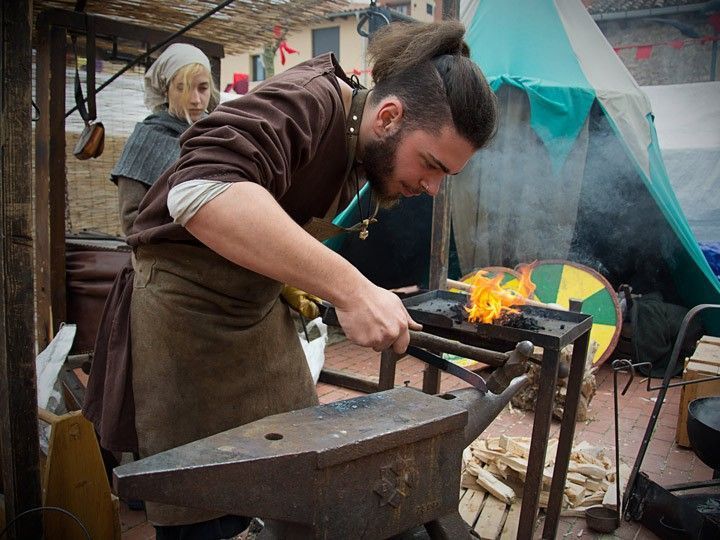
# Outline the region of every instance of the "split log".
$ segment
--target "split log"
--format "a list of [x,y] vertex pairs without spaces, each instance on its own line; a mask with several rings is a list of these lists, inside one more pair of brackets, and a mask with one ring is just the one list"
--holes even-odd
[[[515,498],[515,493],[522,491],[528,468],[528,457],[530,440],[526,437],[501,436],[493,439],[491,443],[494,449],[488,449],[488,440],[478,439],[470,445],[470,458],[465,453],[466,467],[461,478],[463,486],[487,490],[499,500],[506,502]],[[591,445],[584,441],[572,448],[562,505],[576,508],[599,504],[604,501],[610,505],[614,504],[611,495],[607,495],[614,477],[614,468],[605,448]],[[543,470],[540,498],[540,507],[545,508],[554,470],[554,461],[558,439],[552,439],[548,442],[547,465]],[[627,475],[628,467],[622,464],[622,475]],[[476,488],[471,485],[473,481],[477,484]]]
[[[591,340],[586,359],[585,372],[582,380],[576,420],[579,422],[587,420],[589,406],[596,392],[597,384],[595,376],[592,370],[592,360],[598,345],[595,341]],[[529,381],[527,385],[512,398],[512,405],[522,410],[534,410],[537,398],[539,383],[540,366],[532,363],[527,373]],[[554,398],[553,417],[562,419],[567,388],[567,379],[560,379],[557,384]],[[572,354],[572,345],[568,345],[560,351],[560,363],[569,366]],[[542,357],[542,348],[536,347],[532,356],[539,361]]]
[[581,463],[571,460],[568,467],[568,472],[575,472],[597,479],[604,479],[607,473],[606,469],[602,466],[590,463]]
[[567,496],[571,506],[577,506],[583,501],[585,494],[585,489],[584,485],[579,485],[571,482],[566,484],[564,491]]
[[[613,483],[609,485],[602,501],[603,506],[612,510],[617,510],[618,506],[617,495],[617,487],[614,481]],[[622,499],[630,473],[630,469],[628,465],[621,463],[620,468],[620,495]]]
[[482,540],[496,540],[502,531],[505,520],[506,503],[493,497],[488,497],[478,519],[474,529]]
[[498,499],[503,501],[506,503],[512,503],[515,498],[515,494],[514,490],[502,482],[490,473],[476,465],[470,465],[467,469],[477,477],[477,483]]

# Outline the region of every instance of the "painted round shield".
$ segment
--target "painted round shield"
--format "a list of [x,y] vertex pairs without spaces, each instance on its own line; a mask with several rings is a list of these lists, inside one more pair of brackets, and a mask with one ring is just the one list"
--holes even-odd
[[593,316],[593,324],[590,337],[599,344],[593,358],[593,364],[600,365],[609,357],[618,341],[622,324],[621,313],[617,295],[608,281],[595,270],[580,264],[564,260],[542,260],[534,264],[531,278],[536,287],[535,298],[544,303],[556,303],[567,308],[571,298],[582,301],[582,312]]

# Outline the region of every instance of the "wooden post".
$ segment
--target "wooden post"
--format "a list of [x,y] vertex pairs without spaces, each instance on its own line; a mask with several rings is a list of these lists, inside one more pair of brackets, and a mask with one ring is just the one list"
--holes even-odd
[[[1,349],[0,354],[0,442],[6,523],[24,511],[41,506],[35,362],[33,325],[34,319],[32,211],[31,152],[31,30],[32,2],[27,0],[0,3],[0,26],[2,34],[2,64],[0,138],[2,157],[0,161],[0,196],[2,231],[0,238],[0,269],[2,274],[0,330]],[[8,533],[10,538],[41,538],[41,513],[31,513],[20,520]]]
[[[446,177],[439,192],[434,198],[433,204],[430,261],[429,276],[429,289],[446,289],[450,238],[450,206],[451,184]],[[423,392],[432,394],[436,394],[440,392],[441,377],[438,368],[428,365],[423,374]]]
[[64,28],[51,25],[46,17],[40,14],[37,25],[36,100],[41,113],[35,129],[35,147],[36,151],[35,172],[35,266],[36,299],[35,306],[37,317],[36,335],[38,350],[42,350],[47,346],[66,315],[65,278],[65,140],[64,124],[65,104],[65,67],[66,33]]
[[[428,285],[429,289],[445,289],[448,275],[448,265],[451,221],[450,216],[451,184],[446,176],[438,193],[434,198],[433,203],[431,238],[429,281]],[[428,365],[423,374],[423,392],[432,394],[436,394],[440,392],[441,377],[438,368]],[[457,1],[452,2],[443,2],[443,19],[458,19]]]

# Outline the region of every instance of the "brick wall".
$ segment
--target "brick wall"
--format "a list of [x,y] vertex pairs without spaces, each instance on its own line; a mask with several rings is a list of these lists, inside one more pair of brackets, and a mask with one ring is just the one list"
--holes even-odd
[[[639,18],[614,21],[598,21],[598,26],[613,47],[622,48],[618,54],[639,85],[661,85],[711,81],[712,41],[705,41],[688,37],[675,27],[669,25]],[[677,14],[671,19],[692,28],[701,36],[712,36],[714,32],[706,14]],[[654,44],[649,59],[637,59],[637,48],[626,46]],[[677,40],[682,41],[682,48],[675,48],[669,43]],[[720,72],[716,66],[715,81],[720,76]]]

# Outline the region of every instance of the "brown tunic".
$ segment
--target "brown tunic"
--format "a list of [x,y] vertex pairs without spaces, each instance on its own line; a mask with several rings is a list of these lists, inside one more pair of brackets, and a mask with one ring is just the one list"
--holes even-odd
[[[144,199],[129,243],[135,247],[135,271],[131,305],[108,307],[97,340],[123,341],[122,322],[115,315],[129,311],[130,321],[124,318],[133,356],[130,368],[111,349],[106,356],[107,365],[93,367],[85,411],[101,434],[109,438],[129,400],[133,401],[138,449],[143,457],[270,415],[318,403],[307,364],[286,307],[278,300],[282,284],[233,264],[202,245],[181,226],[173,223],[167,209],[167,195],[173,186],[192,179],[258,182],[271,192],[285,211],[301,226],[312,217],[324,217],[340,192],[340,209],[350,200],[356,187],[344,181],[348,152],[345,135],[345,115],[337,76],[345,77],[332,56],[328,54],[300,65],[262,84],[253,93],[221,106],[184,133],[180,160],[157,180]],[[157,525],[178,525],[210,519],[217,514],[203,510],[148,504],[148,520]],[[107,388],[113,381],[124,381],[124,388]],[[119,293],[113,297],[127,300],[130,295]],[[111,439],[122,446],[118,436]],[[131,432],[126,440],[134,443]]]

